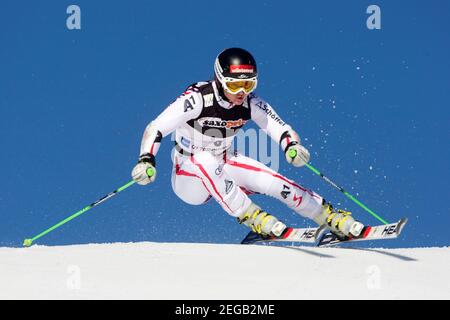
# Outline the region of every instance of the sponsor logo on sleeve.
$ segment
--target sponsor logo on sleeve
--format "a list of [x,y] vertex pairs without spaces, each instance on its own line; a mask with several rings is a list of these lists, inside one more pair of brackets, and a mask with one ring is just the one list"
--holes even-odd
[[281,119],[267,104],[262,102],[263,101],[260,101],[255,104],[255,105],[263,111],[272,119],[276,122],[283,126],[286,124],[285,122],[281,120]]

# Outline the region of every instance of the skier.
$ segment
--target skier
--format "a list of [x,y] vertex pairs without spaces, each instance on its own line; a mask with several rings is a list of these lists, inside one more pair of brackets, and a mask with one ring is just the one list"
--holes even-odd
[[146,185],[156,180],[156,157],[162,138],[175,131],[175,149],[172,153],[173,168],[172,177],[172,187],[176,195],[185,202],[192,205],[201,205],[213,197],[227,213],[263,237],[283,237],[289,230],[284,223],[262,209],[247,196],[252,193],[264,194],[276,198],[302,216],[313,220],[319,225],[325,225],[334,233],[341,237],[359,237],[364,225],[353,218],[350,212],[335,209],[318,194],[285,177],[255,160],[230,150],[233,137],[249,120],[255,121],[260,128],[279,144],[286,157],[287,162],[297,167],[305,165],[310,160],[310,155],[295,131],[279,117],[271,105],[254,93],[257,83],[257,67],[254,57],[247,51],[240,48],[230,48],[221,52],[216,58],[214,67],[215,75],[214,80],[196,83],[190,86],[154,120],[146,127],[141,144],[139,161],[132,171],[132,177],[138,184]]

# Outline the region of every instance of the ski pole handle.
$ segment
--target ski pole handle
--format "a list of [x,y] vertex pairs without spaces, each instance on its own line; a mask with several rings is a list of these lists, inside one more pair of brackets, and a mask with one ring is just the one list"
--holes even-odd
[[32,246],[33,242],[45,235],[74,219],[87,211],[100,204],[111,198],[120,192],[126,189],[136,182],[132,179],[131,181],[119,188],[113,191],[106,195],[89,205],[67,218],[63,220],[39,234],[32,238],[25,239],[23,245],[23,246],[27,247]]
[[288,153],[288,156],[292,159],[294,159],[297,155],[297,151],[295,149],[291,149]]
[[148,177],[152,177],[155,173],[155,171],[153,167],[149,167],[148,169],[147,167],[146,173]]

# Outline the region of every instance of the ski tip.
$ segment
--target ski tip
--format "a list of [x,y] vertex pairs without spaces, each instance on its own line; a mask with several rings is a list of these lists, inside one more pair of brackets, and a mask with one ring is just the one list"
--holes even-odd
[[397,230],[398,235],[400,235],[403,229],[408,221],[408,218],[404,217],[405,218],[400,219],[398,223]]

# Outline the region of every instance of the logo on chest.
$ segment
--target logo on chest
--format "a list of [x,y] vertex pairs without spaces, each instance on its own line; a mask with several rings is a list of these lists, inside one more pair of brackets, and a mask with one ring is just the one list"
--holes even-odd
[[235,120],[224,120],[219,118],[209,117],[205,117],[197,120],[199,124],[203,127],[221,128],[232,129],[237,129],[243,126],[248,120],[241,119]]

